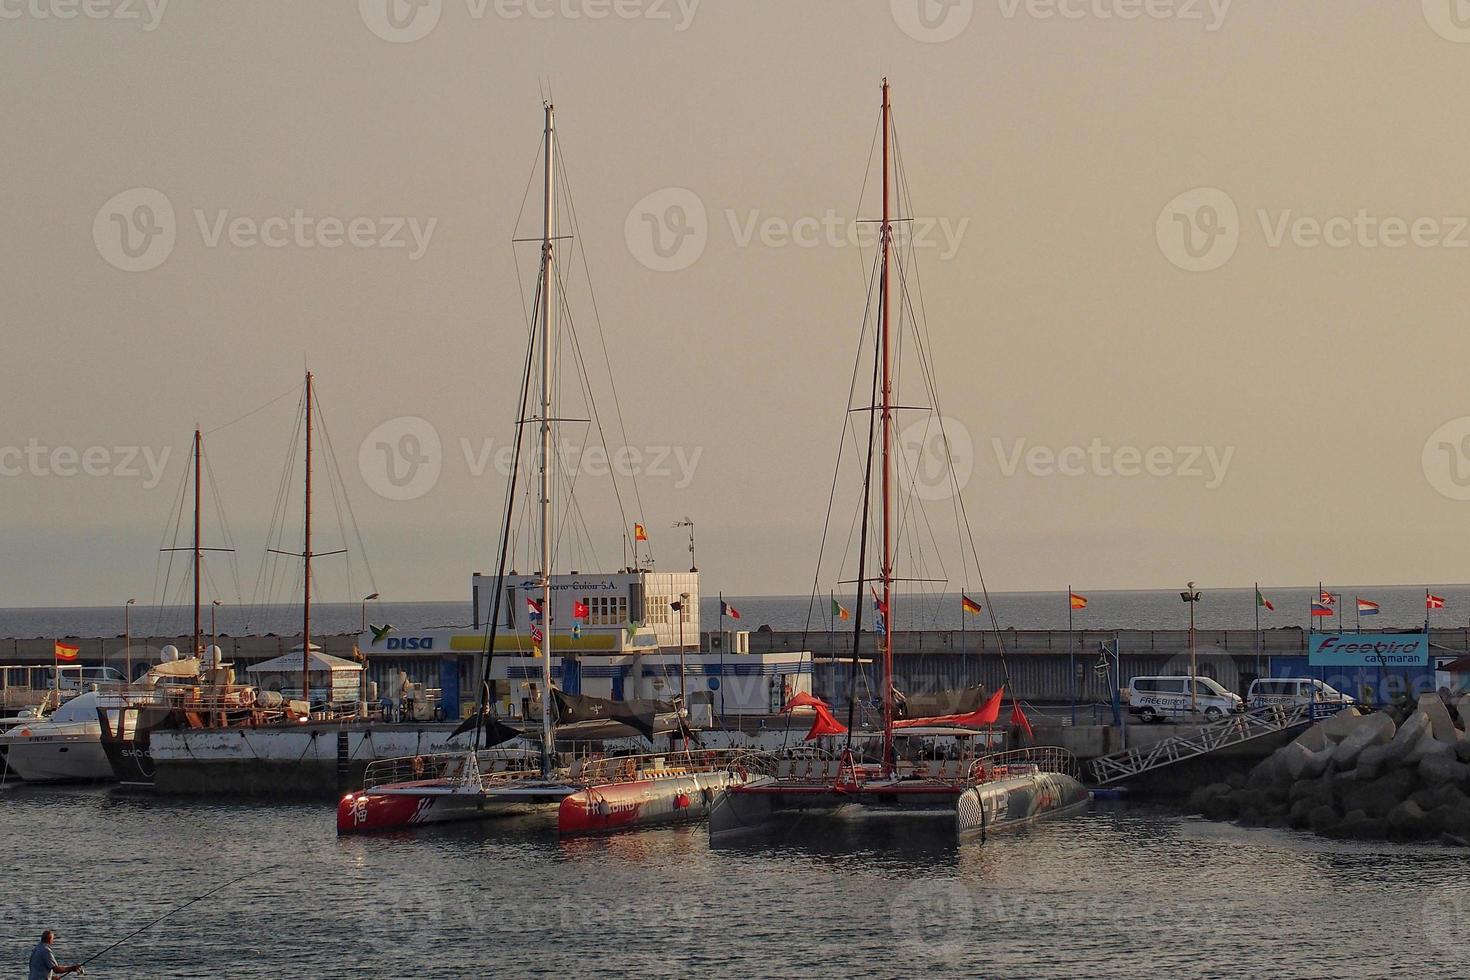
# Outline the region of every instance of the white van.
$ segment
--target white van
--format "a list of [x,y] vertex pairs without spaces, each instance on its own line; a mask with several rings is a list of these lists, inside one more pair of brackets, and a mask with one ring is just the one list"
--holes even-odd
[[1303,678],[1265,678],[1252,681],[1247,696],[1247,701],[1252,709],[1276,705],[1296,706],[1314,703],[1321,704],[1346,705],[1356,704],[1356,700],[1318,679],[1301,677]]
[[1211,678],[1200,676],[1192,678],[1194,685],[1193,696],[1190,687],[1191,677],[1182,676],[1149,676],[1133,678],[1124,694],[1129,712],[1147,723],[1168,719],[1188,720],[1193,709],[1207,721],[1218,721],[1228,715],[1244,711],[1244,702],[1239,696],[1227,690]]
[[126,680],[121,671],[114,667],[84,666],[60,666],[60,677],[58,682],[57,667],[47,668],[45,674],[47,687],[76,692],[91,690],[94,685],[102,689],[124,685]]

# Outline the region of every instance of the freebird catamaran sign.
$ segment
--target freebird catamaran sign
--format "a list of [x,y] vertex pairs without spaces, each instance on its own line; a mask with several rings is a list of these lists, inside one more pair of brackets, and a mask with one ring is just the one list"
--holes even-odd
[[1427,632],[1398,634],[1352,633],[1311,634],[1308,660],[1311,666],[1392,667],[1425,666],[1429,661],[1429,640]]

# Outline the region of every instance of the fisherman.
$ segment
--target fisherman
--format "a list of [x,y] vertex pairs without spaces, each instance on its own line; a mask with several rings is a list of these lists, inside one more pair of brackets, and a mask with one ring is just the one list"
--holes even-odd
[[53,980],[51,978],[73,973],[84,974],[81,964],[59,965],[56,961],[52,947],[56,936],[52,930],[47,930],[41,935],[41,940],[32,950],[30,954],[28,980]]

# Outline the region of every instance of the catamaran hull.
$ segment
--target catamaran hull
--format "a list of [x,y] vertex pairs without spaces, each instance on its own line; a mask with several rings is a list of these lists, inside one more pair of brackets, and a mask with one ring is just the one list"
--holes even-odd
[[1038,772],[999,779],[971,787],[960,796],[956,812],[957,829],[962,836],[986,836],[993,833],[1019,828],[1043,819],[1081,811],[1089,805],[1091,795],[1077,780],[1066,774],[1055,772]]
[[707,818],[715,802],[731,786],[742,781],[737,774],[722,770],[667,777],[629,780],[589,787],[569,796],[560,803],[557,828],[562,835],[586,835],[659,825],[696,822]]
[[851,819],[892,817],[953,819],[963,786],[910,780],[866,784],[860,788],[845,787],[830,783],[794,784],[784,780],[762,779],[729,790],[717,798],[710,812],[709,827],[712,838],[761,829],[786,821],[808,819]]
[[337,813],[338,836],[411,830],[421,826],[501,818],[547,812],[559,806],[566,796],[576,791],[577,787],[557,784],[524,785],[489,789],[469,788],[439,781],[414,784],[397,784],[345,795],[339,802]]

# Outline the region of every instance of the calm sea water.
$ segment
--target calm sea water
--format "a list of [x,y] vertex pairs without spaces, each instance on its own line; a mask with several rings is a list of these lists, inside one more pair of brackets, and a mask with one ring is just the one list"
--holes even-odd
[[1241,829],[1131,805],[1100,805],[1080,817],[964,846],[943,825],[922,831],[869,822],[745,839],[737,846],[712,848],[702,826],[567,842],[535,823],[476,825],[403,837],[337,839],[329,807],[167,802],[105,789],[6,789],[0,809],[0,834],[7,843],[7,898],[0,905],[0,974],[21,975],[26,950],[43,928],[56,928],[64,961],[86,958],[150,919],[243,873],[260,873],[190,907],[87,968],[96,977],[175,978],[584,976],[958,976],[1043,978],[1084,976],[1463,977],[1464,931],[1470,896],[1464,852],[1437,847],[1327,842],[1289,832]]
[[[1363,628],[1419,628],[1425,623],[1425,588],[1397,586],[1327,586],[1327,590],[1341,594],[1342,617],[1312,620],[1308,610],[1317,587],[1262,588],[1275,611],[1260,610],[1261,627],[1355,628],[1355,596],[1379,603],[1381,614],[1360,618]],[[1188,625],[1188,612],[1177,591],[1103,591],[1075,588],[1089,599],[1087,608],[1072,612],[1072,624],[1079,629],[1182,629]],[[121,636],[123,629],[122,610],[117,607],[0,609],[0,637]],[[726,629],[756,629],[763,624],[779,630],[829,629],[831,600],[825,593],[814,600],[805,596],[725,597],[741,614],[740,621],[725,620]],[[990,599],[1001,626],[1022,629],[1067,629],[1069,624],[1067,594],[1062,592],[996,593]],[[902,629],[988,629],[988,616],[961,616],[959,595],[903,595],[895,604],[895,627]],[[391,622],[402,630],[462,625],[473,621],[469,602],[386,603],[368,604],[368,619],[373,623]],[[220,634],[300,634],[301,614],[298,606],[276,605],[248,609],[226,606],[219,609],[217,625]],[[1201,629],[1255,628],[1257,610],[1252,589],[1207,589],[1196,609],[1196,625]],[[131,624],[136,635],[180,635],[191,628],[192,611],[184,607],[134,607]],[[1446,598],[1446,607],[1429,614],[1433,626],[1470,627],[1470,585],[1433,586],[1434,594]],[[325,603],[313,607],[313,629],[336,634],[361,629],[361,604]],[[706,595],[700,604],[703,629],[719,628],[719,599]],[[838,602],[854,611],[856,597],[842,596]],[[863,614],[865,623],[872,619],[871,599]]]

